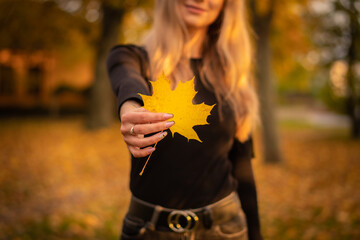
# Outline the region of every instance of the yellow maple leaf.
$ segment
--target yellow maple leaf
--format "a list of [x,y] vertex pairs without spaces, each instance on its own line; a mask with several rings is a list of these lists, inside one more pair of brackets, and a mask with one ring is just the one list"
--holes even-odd
[[173,137],[175,132],[181,134],[189,140],[192,139],[202,142],[193,128],[196,125],[204,125],[209,124],[206,120],[215,104],[210,106],[203,103],[194,105],[192,101],[197,92],[194,89],[194,78],[191,80],[184,83],[180,81],[175,90],[171,91],[170,82],[163,73],[156,81],[151,83],[153,88],[153,95],[151,96],[144,95],[139,93],[139,95],[143,98],[144,104],[144,108],[152,112],[159,112],[170,113],[174,115],[173,119],[170,119],[176,123],[170,128]]

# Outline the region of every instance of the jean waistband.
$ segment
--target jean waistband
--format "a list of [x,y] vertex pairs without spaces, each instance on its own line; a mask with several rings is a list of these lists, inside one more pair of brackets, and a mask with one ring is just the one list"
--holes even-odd
[[132,196],[128,213],[128,215],[142,219],[146,224],[147,228],[163,231],[185,232],[193,230],[199,227],[206,228],[211,228],[211,226],[219,221],[224,221],[223,217],[227,214],[223,214],[224,208],[233,204],[237,204],[240,208],[240,202],[236,192],[232,192],[231,194],[216,202],[200,208],[186,209],[172,209],[149,203],[133,196]]

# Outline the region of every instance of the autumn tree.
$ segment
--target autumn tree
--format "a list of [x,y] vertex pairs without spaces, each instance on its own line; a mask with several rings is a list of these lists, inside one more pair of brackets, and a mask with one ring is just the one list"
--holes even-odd
[[114,119],[113,114],[115,112],[114,103],[114,99],[108,79],[106,68],[106,58],[111,48],[117,43],[121,29],[121,23],[123,20],[125,13],[130,10],[138,4],[138,1],[130,0],[124,0],[120,1],[116,0],[101,0],[101,7],[102,14],[101,25],[101,33],[99,37],[96,52],[97,52],[94,71],[94,82],[92,88],[87,125],[91,128],[97,128],[109,125]]
[[[347,112],[350,117],[352,125],[352,136],[355,138],[360,138],[360,77],[358,73],[357,77],[355,73],[356,64],[359,64],[360,58],[360,23],[359,25],[360,17],[360,1],[350,0],[348,1],[337,1],[336,6],[341,10],[345,12],[349,19],[348,27],[349,29],[349,36],[348,34],[349,41],[346,60],[348,64],[347,83],[348,87],[348,91]],[[354,6],[356,1],[357,8]]]
[[56,2],[52,1],[42,1],[22,0],[20,5],[18,1],[10,0],[0,0],[0,48],[10,49],[13,51],[28,52],[28,53],[39,50],[43,50],[50,51],[65,45],[71,45],[76,41],[74,36],[81,35],[88,39],[91,32],[91,25],[81,17],[62,10]]
[[[309,23],[313,26],[312,30],[313,34],[313,42],[318,46],[319,64],[320,67],[329,71],[335,62],[343,61],[346,65],[346,72],[345,81],[341,84],[345,90],[342,94],[345,98],[344,111],[349,117],[351,121],[351,135],[355,138],[360,138],[360,74],[358,70],[360,62],[360,0],[335,0],[330,2],[317,0],[312,3],[312,10],[309,16]],[[328,79],[331,81],[331,77]]]
[[264,150],[264,158],[265,162],[274,163],[282,162],[282,157],[279,145],[276,123],[274,114],[275,104],[275,95],[274,82],[272,68],[272,57],[270,39],[270,32],[275,10],[275,4],[276,0],[268,0],[264,11],[263,5],[260,5],[260,1],[252,0],[254,1],[250,1],[250,11],[253,27],[256,34],[256,75],[258,83],[258,92],[260,104],[260,114],[262,125],[262,137]]
[[107,76],[106,67],[106,58],[108,53],[112,46],[114,46],[118,40],[121,22],[125,13],[126,8],[122,5],[123,1],[113,1],[103,1],[101,4],[102,17],[101,22],[101,31],[96,48],[96,56],[94,70],[94,81],[91,90],[89,112],[87,122],[88,128],[97,128],[109,125],[113,120],[114,105],[113,100],[113,94],[112,94]]
[[275,113],[277,96],[277,79],[285,79],[301,64],[293,57],[297,55],[303,55],[309,50],[309,46],[307,38],[304,32],[303,13],[306,9],[307,0],[293,0],[285,1],[269,0],[263,1],[257,0],[249,1],[249,10],[252,24],[255,34],[256,55],[255,69],[260,105],[260,115],[262,126],[262,138],[264,157],[264,161],[268,163],[279,163],[283,161],[278,134],[276,117]]

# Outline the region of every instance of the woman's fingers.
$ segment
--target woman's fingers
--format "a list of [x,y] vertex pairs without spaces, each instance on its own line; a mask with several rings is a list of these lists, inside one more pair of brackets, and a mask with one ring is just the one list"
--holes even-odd
[[138,108],[137,108],[133,111],[138,112],[150,112],[148,110],[142,107]]
[[[120,129],[124,139],[132,155],[137,158],[146,156],[153,152],[155,149],[151,146],[164,138],[168,133],[163,131],[174,125],[174,121],[166,121],[173,117],[173,114],[163,113],[156,113],[150,112],[143,108],[137,108],[125,113],[121,115],[121,127]],[[148,137],[143,136],[151,133],[158,133]]]
[[[133,126],[133,131],[135,134],[139,134],[146,135],[151,133],[163,131],[169,128],[174,125],[174,121],[166,121],[162,122],[153,123],[141,124],[137,124]],[[131,131],[131,128],[130,129]]]
[[152,133],[163,131],[169,128],[174,125],[174,121],[165,121],[163,122],[152,123],[140,124],[122,124],[120,129],[123,136],[132,135],[130,136],[145,135]]
[[140,124],[152,122],[156,122],[165,121],[173,117],[173,115],[172,114],[164,113],[157,113],[149,112],[143,108],[139,108],[134,111],[126,113],[122,115],[121,120],[123,123],[128,122],[130,122],[134,124]]
[[167,134],[167,132],[160,132],[162,133],[158,133],[149,137],[144,138],[140,138],[136,136],[129,136],[129,135],[124,137],[124,141],[129,145],[139,147],[141,148],[152,145],[158,142],[164,138]]
[[132,155],[136,158],[144,157],[150,154],[154,151],[155,151],[155,148],[153,147],[149,147],[142,149],[139,148],[134,146],[128,145],[128,147]]

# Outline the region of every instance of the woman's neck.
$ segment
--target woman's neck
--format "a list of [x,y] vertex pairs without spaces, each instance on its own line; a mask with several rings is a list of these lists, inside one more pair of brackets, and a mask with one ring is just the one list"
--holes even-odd
[[189,29],[189,32],[188,39],[185,45],[185,50],[188,56],[189,56],[192,58],[200,58],[202,57],[203,43],[204,43],[207,31],[207,29],[206,28],[203,28],[199,29]]

